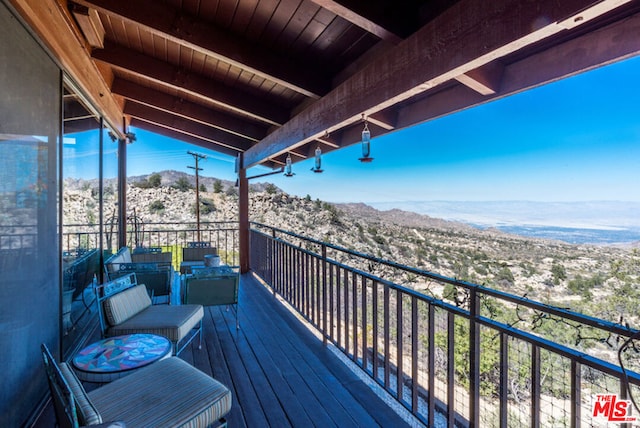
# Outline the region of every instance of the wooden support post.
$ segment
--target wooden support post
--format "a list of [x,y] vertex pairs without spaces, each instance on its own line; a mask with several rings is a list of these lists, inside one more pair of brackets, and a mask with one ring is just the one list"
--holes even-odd
[[127,138],[122,138],[118,140],[118,249],[127,245],[126,232],[127,234],[127,205],[126,201],[127,177],[126,167],[127,151]]
[[246,174],[246,170],[243,166],[243,161],[241,158],[240,163],[241,167],[238,170],[239,192],[239,241],[240,263],[240,273],[246,273],[250,270],[249,249],[249,182]]

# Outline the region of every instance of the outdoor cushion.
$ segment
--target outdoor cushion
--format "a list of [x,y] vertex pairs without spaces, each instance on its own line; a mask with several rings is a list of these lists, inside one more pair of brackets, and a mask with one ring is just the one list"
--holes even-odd
[[224,385],[177,357],[173,357],[158,362],[92,391],[88,394],[104,420],[123,420],[127,427],[202,427],[209,426],[229,412],[232,400],[231,393]]
[[187,335],[200,321],[204,315],[204,311],[202,305],[149,305],[148,307],[134,316],[121,323],[111,326],[108,330],[108,335],[110,336],[139,333],[150,333],[164,336],[173,342],[176,342]]
[[142,283],[107,298],[103,303],[103,307],[106,318],[109,324],[113,326],[121,324],[153,304],[147,292],[146,286]]
[[84,388],[73,371],[64,361],[59,364],[60,371],[72,392],[74,396],[78,421],[81,426],[98,424],[102,423],[101,416],[89,398]]
[[210,376],[177,357],[170,357],[134,371],[128,375],[87,393],[69,365],[55,361],[46,345],[41,344],[42,354],[57,421],[59,426],[93,426],[102,428],[169,427],[192,428],[213,426],[216,422],[226,426],[225,415],[231,410],[232,398],[230,390]]

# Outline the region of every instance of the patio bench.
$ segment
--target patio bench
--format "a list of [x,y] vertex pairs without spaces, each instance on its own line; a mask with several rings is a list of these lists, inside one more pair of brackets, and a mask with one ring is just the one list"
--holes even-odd
[[173,357],[157,362],[87,393],[70,366],[64,362],[57,364],[46,345],[42,344],[42,355],[59,427],[75,427],[96,425],[114,427],[209,427],[218,424],[223,427],[228,426],[224,417],[231,409],[232,397],[230,390],[226,386],[179,358]]
[[96,287],[100,324],[103,337],[109,337],[137,333],[150,333],[167,337],[172,343],[174,355],[178,355],[199,333],[200,336],[200,348],[202,343],[202,321],[204,314],[203,306],[198,304],[186,305],[153,305],[144,285],[136,283],[136,273],[131,273]]

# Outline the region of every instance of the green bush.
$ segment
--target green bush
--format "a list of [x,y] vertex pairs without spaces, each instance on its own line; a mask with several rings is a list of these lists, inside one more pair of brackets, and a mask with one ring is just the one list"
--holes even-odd
[[149,184],[149,186],[154,188],[158,188],[161,186],[162,178],[160,174],[156,173],[155,173],[151,175],[150,175],[147,180]]
[[274,184],[270,183],[268,183],[265,188],[265,192],[268,194],[273,194],[277,193],[277,188]]
[[165,207],[163,201],[159,200],[154,200],[149,206],[149,211],[153,213],[158,213],[164,211]]
[[200,201],[201,206],[200,209],[200,213],[203,214],[208,214],[213,213],[216,209],[214,202],[212,200],[208,199],[201,198]]
[[566,279],[566,271],[563,265],[557,262],[554,262],[552,266],[551,271],[553,279],[554,284],[558,285],[562,281]]
[[184,177],[180,177],[174,184],[172,187],[184,192],[190,190],[192,190],[194,187],[189,181],[188,179]]

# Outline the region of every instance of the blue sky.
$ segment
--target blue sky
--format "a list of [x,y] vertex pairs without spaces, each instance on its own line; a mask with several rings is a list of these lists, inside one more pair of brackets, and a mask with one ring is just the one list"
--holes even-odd
[[[462,201],[501,201],[505,200],[568,201],[607,200],[640,201],[640,85],[637,80],[640,75],[640,56],[436,120],[377,138],[372,134],[371,156],[376,160],[366,165],[356,160],[361,156],[359,144],[323,155],[323,174],[314,174],[311,170],[313,159],[293,165],[295,176],[290,178],[277,175],[259,180],[272,182],[288,193],[333,202],[397,202],[439,200]],[[193,157],[187,154],[188,150],[210,155],[201,165],[203,175],[235,180],[234,158],[156,135],[134,128],[138,140],[129,147],[128,175],[136,175],[171,169],[192,173]],[[115,157],[115,144],[106,141],[107,149],[114,152],[106,157]],[[269,171],[263,168],[251,168],[249,176]]]

